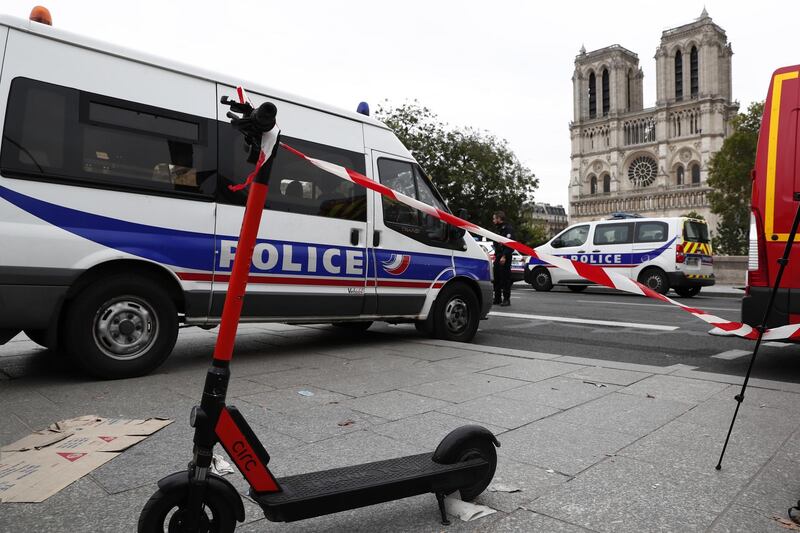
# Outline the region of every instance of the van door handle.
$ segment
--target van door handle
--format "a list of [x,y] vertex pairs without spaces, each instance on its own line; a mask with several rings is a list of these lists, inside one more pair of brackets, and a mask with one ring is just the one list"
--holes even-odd
[[359,238],[360,230],[356,228],[352,228],[351,230],[350,237],[350,241],[353,246],[357,246],[359,242]]
[[585,250],[578,250],[577,253],[585,253]]
[[381,232],[378,230],[374,230],[373,235],[373,247],[377,247],[380,246],[380,238]]
[[594,253],[595,252],[599,252],[602,250],[598,249],[596,249],[591,251]]

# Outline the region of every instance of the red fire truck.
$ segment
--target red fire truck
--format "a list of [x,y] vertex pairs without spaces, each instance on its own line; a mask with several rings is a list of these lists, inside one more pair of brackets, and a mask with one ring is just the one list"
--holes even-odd
[[[742,303],[742,321],[751,325],[760,325],[779,267],[778,260],[784,252],[794,218],[800,202],[800,65],[777,69],[772,77],[765,105],[758,142],[755,168],[753,172],[747,292]],[[772,327],[800,322],[800,240],[796,237],[792,247],[790,259],[782,278],[768,325]]]

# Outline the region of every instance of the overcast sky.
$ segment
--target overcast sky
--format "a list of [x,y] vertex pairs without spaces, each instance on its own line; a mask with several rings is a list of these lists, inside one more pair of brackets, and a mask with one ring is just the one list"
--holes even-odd
[[[747,2],[703,1],[565,1],[531,2],[451,0],[357,1],[173,1],[167,0],[95,1],[41,0],[50,9],[56,27],[229,74],[354,111],[359,101],[368,101],[373,109],[384,99],[395,105],[414,98],[454,126],[473,126],[507,139],[518,156],[541,179],[535,200],[566,205],[570,164],[569,122],[573,119],[571,79],[575,57],[583,43],[589,51],[617,43],[638,54],[644,73],[644,105],[651,108],[655,102],[655,52],[663,30],[694,21],[704,9],[726,31],[733,48],[733,97],[745,106],[765,97],[771,71],[781,66],[800,63],[796,26],[800,15],[800,0]],[[0,12],[26,18],[35,2],[3,0]]]

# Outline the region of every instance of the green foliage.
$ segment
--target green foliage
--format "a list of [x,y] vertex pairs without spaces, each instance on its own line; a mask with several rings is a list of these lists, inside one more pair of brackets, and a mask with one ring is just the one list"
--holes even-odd
[[530,169],[521,164],[504,139],[499,139],[487,132],[469,128],[454,129],[441,122],[435,113],[415,102],[394,107],[379,105],[376,114],[377,118],[387,124],[410,151],[455,213],[460,209],[467,209],[469,221],[492,230],[492,213],[501,209],[515,228],[518,241],[527,242],[535,235],[535,230],[524,220],[525,203],[531,201],[535,190],[538,186],[538,180]]
[[693,210],[688,213],[679,216],[690,218],[701,220],[705,220],[704,216],[700,214]]
[[764,102],[755,102],[749,106],[746,112],[738,114],[733,120],[733,133],[726,138],[721,149],[710,161],[708,185],[714,189],[709,195],[712,212],[721,216],[712,243],[716,253],[731,255],[746,255],[748,250],[748,235],[750,214],[751,172],[754,167],[759,129],[764,106]]
[[545,243],[549,240],[550,236],[547,226],[543,221],[535,221],[527,220],[522,223],[522,225],[528,236],[525,242],[531,247],[535,247]]

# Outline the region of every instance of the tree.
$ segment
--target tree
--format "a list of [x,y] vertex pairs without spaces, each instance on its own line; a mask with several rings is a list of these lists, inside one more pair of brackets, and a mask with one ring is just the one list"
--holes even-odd
[[739,113],[733,120],[733,133],[725,139],[720,151],[713,156],[709,164],[709,172],[708,185],[714,189],[708,194],[712,212],[721,216],[713,242],[713,247],[717,253],[732,255],[746,255],[748,250],[748,237],[750,213],[751,172],[754,167],[759,129],[764,106],[764,102],[755,102],[750,105],[745,113]]
[[699,220],[705,220],[705,217],[701,214],[698,213],[694,210],[691,211],[685,214],[680,215],[680,216]]
[[504,211],[509,221],[516,227],[518,241],[527,242],[533,236],[531,226],[525,223],[524,208],[525,203],[531,201],[539,182],[533,172],[522,164],[505,141],[487,132],[471,128],[451,128],[441,122],[429,108],[421,106],[415,101],[398,107],[378,106],[376,117],[386,123],[415,157],[454,212],[462,208],[467,210],[469,220],[483,227],[492,228],[492,213],[498,210]]

